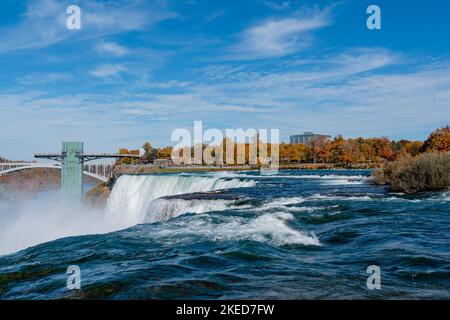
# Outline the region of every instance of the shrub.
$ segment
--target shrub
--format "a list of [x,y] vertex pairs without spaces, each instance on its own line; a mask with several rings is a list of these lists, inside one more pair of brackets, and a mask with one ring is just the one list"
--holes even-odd
[[389,184],[390,190],[408,193],[413,193],[421,191],[434,191],[443,190],[450,186],[450,152],[445,153],[440,152],[422,154],[416,157],[407,156],[395,161],[387,163],[384,169],[374,172],[374,182],[378,184]]

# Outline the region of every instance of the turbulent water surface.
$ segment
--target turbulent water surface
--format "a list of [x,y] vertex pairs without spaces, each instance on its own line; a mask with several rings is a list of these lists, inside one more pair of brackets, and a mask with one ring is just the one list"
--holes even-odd
[[[372,186],[368,182],[369,171],[342,170],[330,171],[293,171],[281,171],[275,176],[262,176],[257,172],[232,172],[121,176],[115,185],[104,210],[95,210],[59,203],[51,193],[22,204],[0,200],[0,298],[87,298],[128,299],[273,298],[277,299],[348,298],[450,298],[450,196],[448,192],[426,193],[413,196],[387,193],[383,187]],[[66,287],[68,265],[78,265],[81,269],[81,290],[69,291]],[[381,290],[368,290],[366,285],[368,265],[378,265],[381,269]]]

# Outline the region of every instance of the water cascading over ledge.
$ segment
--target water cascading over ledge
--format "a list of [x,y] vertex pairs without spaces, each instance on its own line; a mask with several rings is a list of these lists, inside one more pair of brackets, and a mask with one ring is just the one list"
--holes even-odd
[[[155,201],[158,199],[168,196],[199,192],[207,192],[225,189],[248,187],[255,186],[255,182],[251,180],[232,179],[220,177],[209,177],[178,175],[124,175],[119,177],[115,184],[107,201],[106,214],[106,219],[114,221],[124,227],[127,227],[146,222],[152,222],[170,217],[170,213],[164,212],[159,212],[162,208],[162,201],[166,202],[165,208],[171,208],[174,214],[179,213],[180,206],[183,206],[180,200],[175,199]],[[179,203],[172,205],[166,203],[170,201]],[[221,201],[218,205],[223,206],[225,202]],[[203,205],[197,201],[196,207]]]

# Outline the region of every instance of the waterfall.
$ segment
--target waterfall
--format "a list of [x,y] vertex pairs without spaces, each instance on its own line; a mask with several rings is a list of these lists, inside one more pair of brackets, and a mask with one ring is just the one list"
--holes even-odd
[[[159,199],[168,196],[186,194],[186,193],[205,192],[232,188],[251,187],[255,185],[254,180],[247,180],[233,179],[221,177],[209,177],[182,175],[123,175],[117,180],[109,197],[107,202],[106,213],[106,218],[119,226],[124,227],[131,226],[145,222],[149,222],[160,221],[185,212],[202,212],[201,210],[213,209],[214,205],[199,204],[200,201],[211,201],[209,200],[197,200],[191,209],[188,202],[177,199]],[[216,202],[221,209],[226,205],[223,201]],[[174,204],[166,203],[173,200]]]

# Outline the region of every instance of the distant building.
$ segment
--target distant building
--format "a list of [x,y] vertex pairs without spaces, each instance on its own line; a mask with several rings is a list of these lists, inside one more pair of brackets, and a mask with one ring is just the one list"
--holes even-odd
[[302,144],[309,145],[315,140],[321,138],[330,139],[331,137],[330,135],[318,134],[316,134],[312,132],[304,132],[303,134],[295,135],[291,135],[290,138],[290,143],[293,144]]
[[172,161],[173,160],[167,159],[155,159],[153,162],[153,163],[155,166],[164,167],[169,167],[174,165]]

